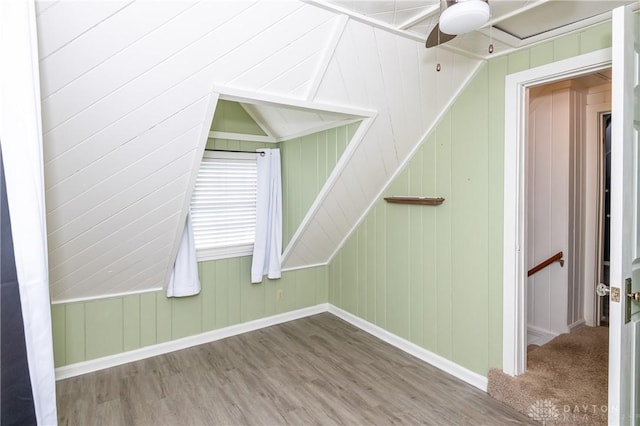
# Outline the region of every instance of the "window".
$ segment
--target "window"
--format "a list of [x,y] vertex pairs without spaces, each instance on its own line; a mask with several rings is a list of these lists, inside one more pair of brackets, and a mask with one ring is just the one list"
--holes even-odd
[[252,254],[255,235],[256,189],[257,175],[256,153],[240,153],[205,151],[199,170],[191,202],[191,215],[197,256],[199,261],[234,257]]

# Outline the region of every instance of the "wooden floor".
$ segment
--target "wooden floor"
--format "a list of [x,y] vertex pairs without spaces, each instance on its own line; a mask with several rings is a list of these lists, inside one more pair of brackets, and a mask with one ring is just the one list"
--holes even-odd
[[328,313],[318,315],[161,356],[58,382],[57,387],[59,421],[61,425],[128,425],[141,424],[168,425],[349,424],[378,424],[487,425],[535,423],[480,391],[410,356]]

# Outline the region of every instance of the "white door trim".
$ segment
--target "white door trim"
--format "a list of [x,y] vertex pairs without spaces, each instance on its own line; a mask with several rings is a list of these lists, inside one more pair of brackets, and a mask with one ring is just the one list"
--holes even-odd
[[505,132],[504,155],[504,234],[503,257],[503,372],[513,376],[523,373],[526,369],[526,339],[527,327],[525,297],[526,269],[524,248],[526,247],[525,234],[526,225],[525,204],[526,197],[525,188],[525,144],[527,104],[527,89],[531,87],[586,74],[610,67],[611,63],[611,49],[604,49],[513,74],[507,75],[505,81]]

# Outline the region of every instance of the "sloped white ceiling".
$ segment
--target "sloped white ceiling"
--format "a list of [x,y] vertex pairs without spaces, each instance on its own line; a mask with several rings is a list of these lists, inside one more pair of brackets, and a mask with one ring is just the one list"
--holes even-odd
[[481,61],[441,51],[442,73],[435,72],[435,52],[425,50],[422,43],[353,20],[341,14],[298,1],[146,1],[38,2],[38,17],[51,293],[54,303],[162,288],[167,282],[185,216],[193,181],[219,94],[228,98],[235,94],[293,104],[295,108],[285,114],[267,109],[255,113],[276,126],[296,129],[314,108],[325,111],[318,122],[357,117],[362,110],[367,117],[317,199],[287,251],[285,266],[296,267],[327,262],[387,182],[419,143]]
[[[192,184],[208,133],[218,96],[231,100],[258,98],[258,103],[246,102],[248,111],[265,125],[276,139],[364,117],[362,124],[284,253],[284,266],[292,268],[326,263],[429,131],[482,61],[475,56],[442,49],[438,53],[443,72],[436,72],[436,51],[424,49],[424,36],[410,31],[421,25],[435,25],[436,1],[340,2],[340,7],[318,0],[247,1],[136,1],[37,1],[51,292],[54,303],[162,288],[167,282],[189,202]],[[540,2],[518,2],[496,4],[502,18]],[[468,39],[459,36],[460,47]],[[283,109],[276,104],[292,104]]]
[[168,278],[191,191],[191,184],[208,133],[217,96],[213,86],[236,87],[289,96],[303,96],[313,77],[325,47],[319,34],[331,32],[336,15],[296,1],[266,2],[230,1],[62,2],[38,4],[41,83],[51,294],[53,302],[92,298],[162,288]]

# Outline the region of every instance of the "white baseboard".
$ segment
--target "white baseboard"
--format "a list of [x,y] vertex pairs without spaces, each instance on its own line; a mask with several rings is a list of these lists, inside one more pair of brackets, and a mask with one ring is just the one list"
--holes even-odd
[[486,392],[487,386],[487,378],[476,373],[383,329],[382,328],[330,304],[327,303],[297,310],[219,329],[130,351],[95,359],[60,367],[55,370],[56,380],[61,380],[128,363],[211,342],[290,321],[321,313],[328,312],[344,320],[370,334],[431,365],[468,383]]
[[536,326],[528,325],[527,328],[527,344],[533,344],[541,346],[545,344],[560,334],[555,332],[537,327]]
[[243,323],[207,332],[130,351],[60,367],[55,369],[56,380],[60,380],[128,363],[211,342],[241,334],[317,314],[328,311],[328,304],[320,304],[314,306]]
[[569,330],[569,333],[572,333],[576,331],[581,328],[586,326],[586,323],[584,319],[583,319],[573,323],[568,326]]
[[380,327],[341,309],[329,303],[328,308],[329,312],[370,334],[439,369],[458,378],[475,387],[486,392],[487,388],[487,378],[463,367],[428,350],[423,348]]

